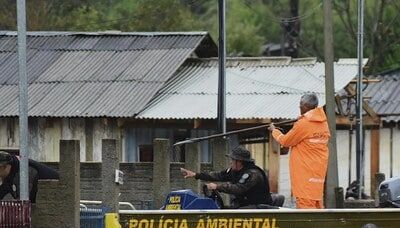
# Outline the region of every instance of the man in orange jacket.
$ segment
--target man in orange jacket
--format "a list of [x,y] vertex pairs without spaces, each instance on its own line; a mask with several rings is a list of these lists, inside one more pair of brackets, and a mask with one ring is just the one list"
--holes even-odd
[[318,107],[318,97],[313,93],[302,95],[300,102],[300,107],[301,115],[288,133],[284,134],[280,131],[271,123],[269,129],[272,133],[273,138],[282,146],[291,148],[289,163],[292,193],[296,200],[296,207],[300,209],[323,208],[323,196],[324,184],[327,170],[328,160],[328,142],[330,135],[326,116],[322,107]]

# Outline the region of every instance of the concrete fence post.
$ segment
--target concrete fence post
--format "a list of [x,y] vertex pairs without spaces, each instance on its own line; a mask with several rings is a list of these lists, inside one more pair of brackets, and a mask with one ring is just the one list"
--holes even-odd
[[115,182],[116,170],[119,170],[119,153],[117,150],[117,140],[113,139],[102,139],[102,202],[103,206],[111,208],[111,212],[118,213],[119,209],[119,200],[120,186]]
[[376,207],[379,207],[379,187],[381,183],[385,180],[385,174],[383,173],[376,173],[375,176],[376,184],[375,188],[375,192],[372,194],[374,194],[375,204]]
[[60,202],[63,202],[62,207],[58,210],[63,210],[64,218],[63,227],[72,227],[70,228],[80,227],[80,145],[79,140],[60,140],[60,162],[59,166],[60,180],[61,187],[63,190],[61,194]]
[[153,151],[154,155],[153,166],[153,189],[154,209],[158,209],[162,206],[166,196],[170,191],[170,162],[169,139],[164,139],[156,138],[153,142]]
[[344,208],[344,191],[342,187],[336,187],[335,190],[335,201],[336,203],[335,208]]
[[[193,171],[197,173],[200,172],[201,166],[201,155],[200,144],[198,143],[189,143],[191,144],[186,144],[185,151],[185,168]],[[186,187],[191,189],[195,192],[199,193],[201,191],[200,187],[200,182],[197,180],[193,178],[189,178],[185,180],[185,185]]]
[[[225,156],[225,155],[229,153],[229,144],[227,139],[223,138],[216,138],[211,141],[212,162],[213,171],[219,171],[223,170],[227,168],[229,163],[229,158]],[[230,205],[230,196],[225,194],[223,195],[222,195],[225,207]]]

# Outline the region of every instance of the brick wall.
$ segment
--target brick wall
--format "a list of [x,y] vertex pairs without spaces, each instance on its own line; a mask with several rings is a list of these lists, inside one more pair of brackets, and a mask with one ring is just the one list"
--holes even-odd
[[[150,163],[120,163],[120,168],[124,173],[124,185],[121,186],[120,191],[121,192],[120,201],[130,202],[138,209],[151,209],[152,201],[152,187],[153,163],[149,162]],[[101,200],[102,195],[101,188],[101,163],[93,162],[89,163],[81,163],[81,199],[86,200]],[[184,163],[171,163],[170,169],[171,173],[171,190],[183,189],[186,188],[186,183],[179,171],[180,167],[184,167]],[[202,164],[202,170],[211,170],[211,164]],[[45,163],[48,165],[56,169],[58,168],[58,163]],[[39,189],[40,195],[46,195],[46,189]]]

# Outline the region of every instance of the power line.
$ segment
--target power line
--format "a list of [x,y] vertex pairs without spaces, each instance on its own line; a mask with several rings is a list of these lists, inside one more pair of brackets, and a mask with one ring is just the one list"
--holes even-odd
[[[321,1],[318,5],[312,8],[307,12],[302,15],[301,15],[294,17],[289,17],[287,18],[283,17],[267,16],[267,19],[270,21],[278,23],[287,22],[293,22],[300,21],[306,19],[311,16],[319,9],[320,9],[323,4]],[[258,14],[260,12],[258,12],[252,7],[248,1],[249,0],[244,0],[244,3],[249,9]]]
[[[99,22],[88,23],[76,26],[75,27],[74,25],[75,29],[82,29],[88,26],[96,25],[100,25],[107,24],[115,22],[126,22],[137,19],[141,19],[140,17],[136,16],[129,16],[131,17],[126,17],[108,20],[98,21]],[[191,1],[187,2],[187,7],[198,6],[201,4],[200,0],[189,0]],[[161,15],[161,13],[157,12],[153,12],[152,15],[153,16]],[[70,28],[67,26],[63,26],[65,27],[58,27],[58,29],[64,29]]]

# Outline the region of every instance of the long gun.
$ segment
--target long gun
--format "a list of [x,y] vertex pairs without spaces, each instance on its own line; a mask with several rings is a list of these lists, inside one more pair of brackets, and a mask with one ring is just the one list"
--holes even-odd
[[[262,125],[254,127],[246,128],[238,130],[231,131],[229,132],[216,134],[202,137],[194,138],[189,139],[177,142],[178,143],[173,144],[173,146],[177,146],[185,144],[194,143],[202,141],[211,139],[216,138],[222,137],[239,133],[244,132],[251,131],[255,130],[269,127],[269,124],[264,124],[266,125]],[[296,119],[292,119],[294,120],[289,120],[273,123],[273,124],[277,126],[285,124],[286,124],[292,123],[298,120]]]

